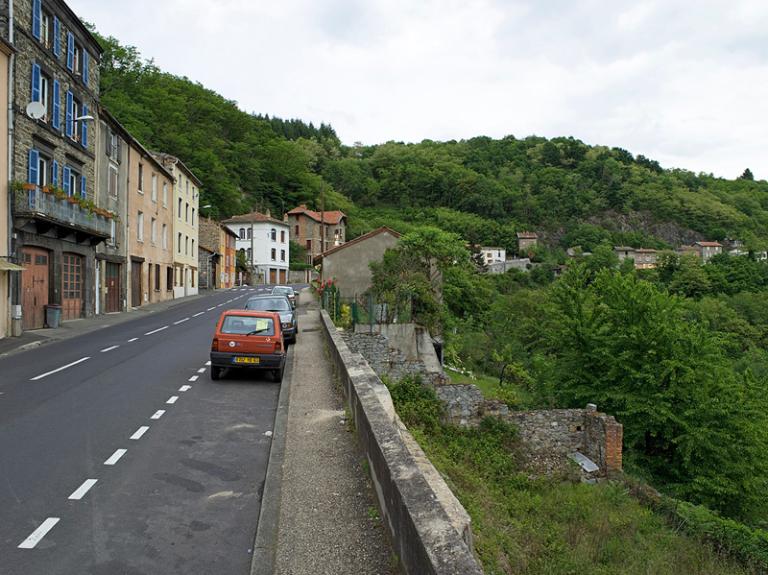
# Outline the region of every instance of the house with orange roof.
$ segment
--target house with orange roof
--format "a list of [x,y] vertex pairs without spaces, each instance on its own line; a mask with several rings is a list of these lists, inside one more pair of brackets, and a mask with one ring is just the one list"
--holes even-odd
[[287,220],[291,233],[291,239],[307,249],[308,263],[313,263],[315,257],[330,249],[344,244],[346,240],[346,228],[347,216],[342,212],[337,210],[331,211],[314,211],[309,209],[303,204],[287,212]]

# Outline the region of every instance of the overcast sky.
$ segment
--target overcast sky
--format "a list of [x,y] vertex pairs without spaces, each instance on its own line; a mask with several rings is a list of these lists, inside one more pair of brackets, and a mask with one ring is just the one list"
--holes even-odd
[[99,31],[134,46],[165,71],[189,77],[231,99],[246,111],[332,124],[344,144],[459,139],[477,136],[573,136],[587,143],[621,147],[659,161],[665,167],[679,167],[734,179],[748,166],[759,179],[767,178],[765,135],[768,106],[768,3],[764,0],[664,0],[641,2],[609,0],[461,0],[431,1],[409,0],[131,0],[68,0],[71,7],[82,18],[95,24]]

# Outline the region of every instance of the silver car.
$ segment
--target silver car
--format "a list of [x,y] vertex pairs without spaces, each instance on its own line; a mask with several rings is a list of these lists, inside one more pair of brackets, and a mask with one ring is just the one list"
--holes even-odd
[[272,295],[283,295],[287,297],[293,308],[297,307],[296,306],[296,299],[297,301],[296,293],[292,287],[288,286],[275,286],[272,290]]

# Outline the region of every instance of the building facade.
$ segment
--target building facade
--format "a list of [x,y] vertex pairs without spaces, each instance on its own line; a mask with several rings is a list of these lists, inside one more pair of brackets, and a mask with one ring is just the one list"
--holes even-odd
[[128,306],[128,245],[125,229],[128,213],[129,154],[132,137],[106,110],[100,109],[99,128],[96,150],[96,201],[98,206],[116,215],[110,221],[110,237],[96,248],[96,314],[126,311]]
[[200,288],[204,287],[202,279],[202,272],[204,265],[209,276],[206,280],[206,289],[218,289],[234,287],[236,279],[236,249],[237,235],[226,226],[215,220],[208,218],[199,218],[199,246],[206,249],[206,257],[210,258],[208,262],[199,259],[201,279]]
[[287,212],[287,220],[291,233],[291,239],[307,249],[308,263],[312,263],[315,257],[332,248],[342,245],[346,240],[346,215],[340,211],[326,211],[318,212],[310,210],[303,204]]
[[484,246],[480,248],[480,253],[486,266],[495,263],[500,263],[506,261],[506,249],[499,247],[488,247]]
[[289,263],[289,223],[272,218],[269,213],[252,212],[248,214],[239,215],[224,221],[223,224],[237,236],[236,245],[236,251],[244,254],[253,283],[283,284],[287,283]]
[[128,300],[131,307],[172,299],[174,295],[174,245],[171,235],[173,228],[173,208],[171,201],[174,177],[156,158],[135,140],[131,140],[128,147],[128,163],[129,169],[127,214],[125,231],[130,263],[127,282]]
[[636,248],[625,246],[615,246],[613,249],[620,262],[629,259],[633,260],[635,269],[652,269],[656,267],[658,254],[657,250],[648,248]]
[[[173,296],[177,298],[198,294],[199,199],[201,182],[178,158],[168,154],[156,153],[155,156],[172,175],[175,180],[175,184],[172,188],[174,213],[173,222],[173,245],[174,273]],[[163,190],[164,197],[167,192]]]
[[14,182],[13,221],[14,240],[11,251],[25,268],[13,286],[13,301],[22,306],[23,328],[30,329],[45,327],[47,306],[57,311],[63,321],[91,315],[95,312],[96,288],[95,247],[110,237],[110,218],[95,211],[95,165],[96,125],[93,118],[98,106],[100,46],[77,16],[61,0],[21,0],[14,3],[14,45],[15,49],[13,126],[14,144],[12,169]]
[[531,248],[535,248],[538,243],[538,234],[535,232],[524,231],[522,232],[517,232],[516,235],[518,243],[518,254],[523,255],[527,253]]

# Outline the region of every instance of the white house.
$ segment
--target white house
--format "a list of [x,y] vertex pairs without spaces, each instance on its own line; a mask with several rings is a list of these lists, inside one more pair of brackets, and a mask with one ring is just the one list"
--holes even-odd
[[498,263],[506,261],[506,251],[504,248],[496,247],[486,247],[484,246],[479,249],[487,266],[494,263]]
[[237,235],[236,246],[237,252],[244,254],[254,282],[258,283],[281,284],[287,283],[289,264],[289,227],[288,223],[272,218],[268,210],[267,214],[256,212],[234,216],[222,223]]

